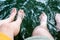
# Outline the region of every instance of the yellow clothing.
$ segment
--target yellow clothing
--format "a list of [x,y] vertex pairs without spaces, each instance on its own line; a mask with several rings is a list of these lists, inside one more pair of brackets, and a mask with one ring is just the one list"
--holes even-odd
[[10,38],[6,35],[5,34],[0,32],[0,40],[11,40],[11,38]]

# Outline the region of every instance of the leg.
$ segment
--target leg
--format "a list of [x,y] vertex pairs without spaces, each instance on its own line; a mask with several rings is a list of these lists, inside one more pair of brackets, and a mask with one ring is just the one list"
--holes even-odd
[[51,34],[50,34],[48,29],[47,26],[47,17],[45,13],[44,13],[39,17],[41,21],[39,26],[37,26],[34,30],[32,34],[32,36],[46,36],[50,38],[53,38]]

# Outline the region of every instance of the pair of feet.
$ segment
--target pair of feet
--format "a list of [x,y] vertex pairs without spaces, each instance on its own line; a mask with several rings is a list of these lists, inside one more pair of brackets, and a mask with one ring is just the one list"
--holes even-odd
[[[3,33],[10,37],[12,40],[14,39],[14,35],[15,36],[19,33],[20,29],[20,26],[25,15],[24,11],[20,9],[18,12],[18,13],[17,12],[16,8],[13,8],[9,17],[9,18],[2,20],[0,20],[0,34],[2,32]],[[17,13],[18,14],[17,17],[17,18],[14,22],[14,19],[16,15]]]
[[[39,17],[41,21],[40,20],[41,25],[43,25],[47,26],[47,15],[43,12],[40,17]],[[60,14],[58,12],[55,17],[55,18],[57,25],[56,24],[57,31],[60,31]],[[45,28],[47,28],[46,26]]]

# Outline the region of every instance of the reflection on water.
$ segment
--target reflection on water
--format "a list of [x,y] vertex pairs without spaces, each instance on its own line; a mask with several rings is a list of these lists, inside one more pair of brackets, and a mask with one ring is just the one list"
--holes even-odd
[[0,0],[1,1],[7,1],[5,0]]
[[39,15],[43,14],[40,12],[44,11],[48,17],[48,25],[47,25],[50,32],[54,37],[55,38],[59,38],[55,35],[57,35],[56,28],[55,29],[56,24],[55,20],[54,17],[55,19],[55,14],[58,12],[60,12],[60,1],[58,0],[0,0],[0,19],[4,19],[9,17],[10,12],[13,7],[16,7],[18,9],[16,10],[23,9],[24,10],[26,15],[21,25],[21,30],[19,34],[20,35],[16,35],[18,36],[14,39],[19,40],[20,38],[23,39],[31,36],[33,29],[40,24],[39,21]]
[[38,2],[44,3],[46,6],[46,3],[49,1],[47,0],[35,0]]

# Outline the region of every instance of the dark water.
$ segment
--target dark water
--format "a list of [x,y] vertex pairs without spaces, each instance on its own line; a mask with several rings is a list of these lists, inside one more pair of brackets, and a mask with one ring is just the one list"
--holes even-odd
[[28,37],[30,37],[34,28],[39,25],[39,14],[40,16],[42,12],[45,12],[48,17],[48,25],[47,25],[50,32],[53,36],[55,39],[59,40],[60,37],[57,31],[56,32],[56,28],[55,25],[56,27],[55,15],[56,13],[60,13],[60,0],[0,0],[0,19],[5,19],[9,17],[11,9],[15,7],[16,8],[18,9],[16,10],[23,9],[24,10],[26,15],[21,25],[21,30],[19,34],[15,37],[15,40],[20,40],[21,39],[22,40]]

